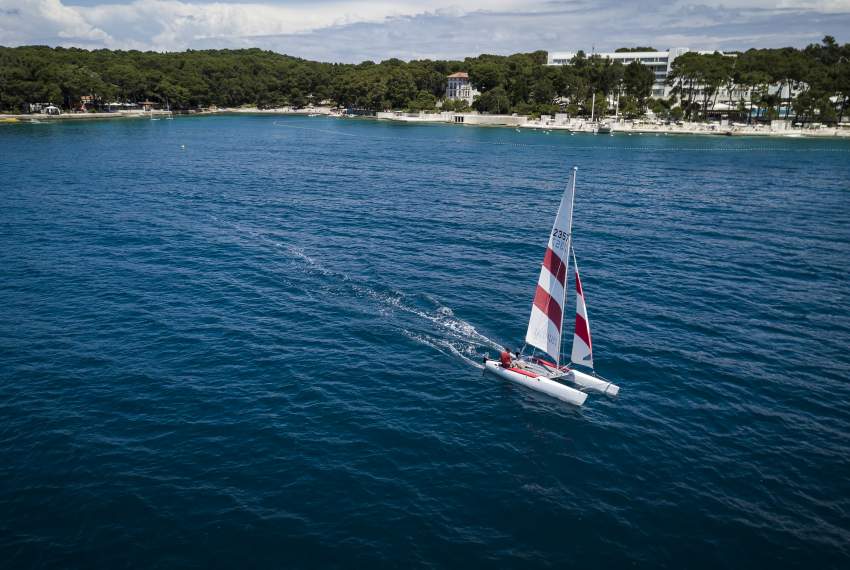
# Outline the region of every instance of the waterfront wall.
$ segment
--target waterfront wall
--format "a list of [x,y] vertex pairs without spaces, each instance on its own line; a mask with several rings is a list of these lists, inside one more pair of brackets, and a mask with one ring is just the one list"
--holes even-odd
[[520,126],[528,122],[528,117],[523,115],[490,115],[480,114],[476,112],[466,113],[445,112],[431,113],[422,112],[412,113],[397,111],[376,112],[376,118],[381,119],[408,122],[436,122],[475,125],[510,126]]

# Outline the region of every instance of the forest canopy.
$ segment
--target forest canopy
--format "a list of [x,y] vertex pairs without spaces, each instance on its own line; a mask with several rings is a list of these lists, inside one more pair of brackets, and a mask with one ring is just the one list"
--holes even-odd
[[[90,100],[89,109],[111,102],[136,102],[149,100],[178,109],[253,105],[261,108],[323,104],[370,110],[400,109],[427,110],[435,108],[444,96],[447,74],[466,70],[474,86],[481,94],[472,105],[481,112],[533,114],[567,112],[573,115],[589,115],[594,101],[597,115],[606,113],[614,99],[625,116],[638,116],[651,108],[656,114],[705,118],[709,102],[715,102],[720,88],[738,85],[751,89],[758,97],[756,104],[776,117],[782,109],[826,121],[835,121],[845,109],[850,91],[850,44],[840,45],[830,37],[803,48],[753,49],[734,55],[688,53],[675,59],[670,80],[674,96],[664,101],[651,98],[654,76],[652,70],[636,62],[626,65],[579,51],[569,66],[547,66],[547,52],[541,51],[504,56],[484,54],[462,60],[415,60],[407,62],[395,58],[376,63],[342,64],[317,62],[257,49],[227,50],[191,50],[170,53],[34,46],[0,47],[0,110],[19,112],[26,103],[51,102],[66,108],[79,108],[82,99]],[[779,85],[793,88],[794,96],[785,101],[767,87]],[[444,108],[466,110],[465,102],[451,101]],[[646,46],[618,50],[651,50]]]

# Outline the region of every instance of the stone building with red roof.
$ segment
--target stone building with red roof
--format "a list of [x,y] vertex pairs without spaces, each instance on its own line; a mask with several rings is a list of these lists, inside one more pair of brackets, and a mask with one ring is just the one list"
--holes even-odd
[[470,105],[479,92],[474,89],[469,79],[468,73],[464,72],[456,72],[447,77],[447,84],[445,98],[449,100],[464,100]]

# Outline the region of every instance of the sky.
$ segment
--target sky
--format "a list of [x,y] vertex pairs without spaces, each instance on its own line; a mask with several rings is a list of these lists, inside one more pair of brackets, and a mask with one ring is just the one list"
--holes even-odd
[[308,59],[338,62],[378,61],[392,57],[403,59],[458,59],[483,53],[506,54],[540,49],[550,51],[604,51],[627,46],[731,50],[761,47],[805,46],[831,34],[841,43],[850,42],[850,0],[667,0],[305,0],[0,0],[0,46],[39,45],[166,51],[192,49],[257,47]]

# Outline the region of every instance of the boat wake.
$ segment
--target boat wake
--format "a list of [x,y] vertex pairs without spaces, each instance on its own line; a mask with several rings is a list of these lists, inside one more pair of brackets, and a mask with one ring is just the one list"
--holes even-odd
[[[455,315],[453,310],[431,295],[426,294],[410,295],[393,288],[361,278],[354,277],[342,271],[328,267],[320,260],[310,255],[301,247],[286,243],[260,230],[217,218],[213,218],[217,224],[224,224],[240,233],[249,237],[252,243],[273,250],[272,256],[277,256],[282,252],[293,262],[298,264],[300,272],[320,276],[324,285],[321,292],[305,288],[304,293],[311,296],[325,293],[337,297],[341,296],[366,300],[373,310],[386,319],[406,337],[441,353],[453,356],[477,368],[483,368],[481,361],[490,349],[501,350],[501,344],[476,329],[474,325]],[[286,284],[293,285],[288,279]]]
[[347,274],[327,268],[318,260],[306,254],[302,248],[287,245],[286,250],[292,257],[305,265],[307,269],[344,285],[357,297],[370,300],[382,316],[393,320],[405,337],[445,354],[450,354],[477,368],[483,368],[481,362],[488,349],[502,349],[500,344],[477,330],[471,323],[455,315],[453,310],[428,294],[411,296],[397,290],[353,278]]
[[484,353],[479,354],[476,349],[475,345],[470,344],[464,347],[459,347],[456,342],[442,338],[432,337],[404,330],[403,332],[407,338],[431,348],[441,353],[457,357],[473,367],[484,370],[484,366],[481,362]]

